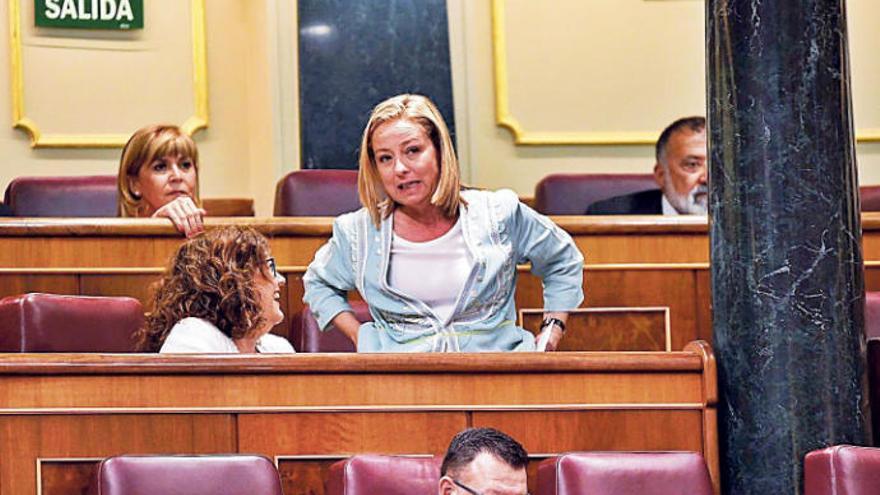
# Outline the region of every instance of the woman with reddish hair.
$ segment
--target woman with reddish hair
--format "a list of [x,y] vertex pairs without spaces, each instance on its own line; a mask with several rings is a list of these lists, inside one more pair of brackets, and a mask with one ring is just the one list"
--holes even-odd
[[296,352],[286,339],[268,332],[285,318],[280,307],[280,290],[285,280],[279,276],[266,238],[251,228],[230,226],[204,232],[182,244],[173,257],[155,291],[152,301],[152,310],[147,316],[145,325],[136,335],[137,348],[143,352],[180,353],[290,353]]

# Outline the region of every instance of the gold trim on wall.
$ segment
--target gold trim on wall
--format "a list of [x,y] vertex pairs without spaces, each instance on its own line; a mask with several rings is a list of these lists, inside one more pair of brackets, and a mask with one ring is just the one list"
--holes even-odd
[[[25,131],[30,137],[31,147],[48,148],[122,148],[130,136],[126,134],[51,134],[43,135],[37,123],[26,116],[23,74],[21,16],[21,0],[9,0],[10,52],[13,127]],[[190,135],[207,127],[209,114],[208,104],[205,5],[205,0],[191,0],[192,22],[193,70],[194,99],[195,113],[179,126]]]
[[657,131],[637,132],[612,131],[608,132],[550,132],[526,130],[510,112],[508,92],[507,50],[505,34],[505,0],[492,0],[492,33],[496,119],[497,125],[507,128],[513,135],[515,144],[520,145],[647,145],[656,143]]
[[880,128],[875,129],[866,129],[859,131],[858,129],[856,132],[856,142],[880,142]]
[[[527,131],[511,113],[509,106],[507,56],[507,50],[505,34],[505,0],[492,0],[492,35],[496,116],[496,124],[509,130],[513,135],[515,144],[536,146],[577,145],[654,145],[660,131],[613,131],[563,132]],[[857,130],[856,142],[880,142],[880,128]]]

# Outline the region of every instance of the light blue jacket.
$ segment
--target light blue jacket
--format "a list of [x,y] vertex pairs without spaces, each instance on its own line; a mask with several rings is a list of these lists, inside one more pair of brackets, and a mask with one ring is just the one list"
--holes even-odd
[[[393,215],[383,220],[379,229],[374,226],[366,209],[340,216],[334,221],[332,238],[317,252],[304,277],[304,301],[309,305],[321,328],[325,329],[336,315],[350,309],[345,292],[356,288],[367,303],[374,321],[362,324],[358,333],[358,352],[406,352],[535,350],[535,339],[531,333],[516,326],[516,311],[514,303],[517,264],[531,262],[531,273],[543,278],[544,311],[566,311],[578,307],[582,300],[583,257],[569,235],[546,218],[520,202],[513,191],[503,190],[495,192],[466,190],[461,193],[468,205],[460,208],[460,219],[464,240],[474,264],[449,320],[443,321],[424,303],[388,286],[388,276],[393,226]],[[425,270],[443,270],[443,266],[426,266]]]

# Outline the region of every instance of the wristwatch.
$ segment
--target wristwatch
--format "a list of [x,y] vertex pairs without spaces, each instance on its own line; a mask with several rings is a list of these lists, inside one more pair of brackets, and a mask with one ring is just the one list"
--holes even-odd
[[566,330],[565,323],[560,319],[553,317],[547,317],[542,321],[540,329],[542,330],[547,327],[551,325],[556,325],[561,331],[564,334]]

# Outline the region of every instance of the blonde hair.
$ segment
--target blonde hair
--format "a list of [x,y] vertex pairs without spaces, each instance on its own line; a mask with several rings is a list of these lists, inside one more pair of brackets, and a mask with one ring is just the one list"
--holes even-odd
[[461,187],[459,166],[449,132],[441,114],[434,104],[425,96],[410,94],[402,94],[383,101],[374,107],[363,134],[359,157],[358,191],[361,203],[368,211],[374,224],[378,227],[382,219],[387,218],[396,206],[384,191],[376,164],[372,146],[372,137],[377,128],[386,123],[398,120],[407,120],[422,127],[431,140],[439,158],[439,179],[437,187],[431,198],[431,204],[440,208],[446,217],[451,218],[457,215],[459,207],[467,204],[460,195]]
[[145,206],[141,197],[135,195],[131,189],[131,181],[137,178],[143,166],[151,164],[155,159],[170,155],[177,155],[188,158],[192,161],[196,174],[196,184],[193,193],[193,201],[200,207],[200,202],[198,182],[198,150],[192,138],[175,125],[158,124],[141,128],[134,133],[123,148],[118,175],[118,194],[119,216],[124,217],[139,217],[145,215]]

